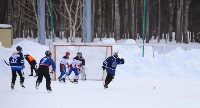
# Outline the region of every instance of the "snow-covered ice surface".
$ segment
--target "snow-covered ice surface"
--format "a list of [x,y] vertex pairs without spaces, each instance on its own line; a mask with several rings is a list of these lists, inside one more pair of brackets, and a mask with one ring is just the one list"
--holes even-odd
[[[19,76],[17,79],[14,91],[10,90],[11,75],[10,68],[5,64],[3,60],[7,60],[15,50],[15,47],[19,45],[22,46],[24,54],[32,54],[38,62],[44,55],[44,52],[49,49],[48,43],[46,46],[42,46],[34,41],[17,39],[11,49],[0,46],[0,96],[1,107],[4,108],[56,108],[54,107],[65,108],[69,107],[78,108],[200,108],[200,55],[200,49],[197,49],[198,45],[192,44],[195,48],[186,50],[178,46],[165,53],[161,53],[155,50],[153,58],[153,48],[145,45],[145,58],[141,57],[141,49],[134,40],[124,40],[116,44],[119,45],[113,45],[114,51],[118,51],[120,57],[125,59],[125,64],[118,66],[114,81],[110,84],[108,89],[103,89],[103,81],[81,81],[77,84],[73,84],[68,81],[64,84],[57,81],[52,81],[52,85],[53,93],[47,93],[45,86],[45,78],[37,91],[35,88],[35,84],[36,78],[27,76],[30,74],[30,67],[26,61],[25,68],[25,84],[26,88],[22,89],[19,84]],[[109,44],[115,44],[114,39],[111,39],[96,43]],[[135,44],[133,45],[120,45],[122,44]],[[60,54],[61,58],[64,54]]]

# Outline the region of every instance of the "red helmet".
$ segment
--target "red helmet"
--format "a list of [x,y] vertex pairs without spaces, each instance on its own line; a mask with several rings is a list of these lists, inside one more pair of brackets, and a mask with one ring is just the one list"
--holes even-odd
[[66,55],[70,55],[70,52],[66,52]]

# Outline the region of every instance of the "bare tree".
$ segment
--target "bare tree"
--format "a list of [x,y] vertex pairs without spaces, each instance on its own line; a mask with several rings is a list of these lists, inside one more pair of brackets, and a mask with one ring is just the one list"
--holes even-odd
[[131,10],[132,16],[131,20],[132,18],[131,23],[131,34],[134,40],[135,38],[136,40],[135,36],[136,38],[135,31],[135,27],[136,29],[135,24],[136,26],[135,21],[135,6],[136,0],[131,0]]
[[[80,8],[82,8],[82,4],[79,3],[81,3],[80,0],[71,0],[71,3],[69,4],[68,5],[66,0],[64,0],[65,8],[67,12],[69,24],[70,38],[71,42],[73,43],[75,42],[75,38],[77,30],[78,30],[82,23],[82,19],[79,15],[78,17],[79,14],[78,13]],[[76,6],[74,10],[73,5],[76,4]],[[81,20],[78,20],[79,19]],[[78,22],[79,21],[81,22]]]
[[184,31],[183,42],[187,44],[188,44],[188,14],[189,8],[191,1],[192,0],[186,0],[185,10],[184,17]]
[[115,0],[115,40],[121,39],[120,38],[120,21],[119,8],[119,0]]
[[173,24],[173,17],[174,11],[175,1],[174,0],[170,0],[169,3],[169,32],[168,30],[169,34],[169,42],[172,42],[172,38]]
[[181,31],[182,27],[181,28],[182,16],[183,4],[183,0],[177,0],[177,13],[176,26],[176,41],[177,43],[181,43],[182,33]]
[[150,0],[145,1],[147,2],[146,7],[147,8],[146,13],[146,34],[145,35],[146,39],[146,43],[149,43],[149,39],[150,25],[150,5],[149,7],[150,3]]
[[158,42],[160,42],[161,32],[161,0],[158,0],[159,6],[158,4],[159,7],[158,12],[159,10],[158,21],[158,28],[157,32]]

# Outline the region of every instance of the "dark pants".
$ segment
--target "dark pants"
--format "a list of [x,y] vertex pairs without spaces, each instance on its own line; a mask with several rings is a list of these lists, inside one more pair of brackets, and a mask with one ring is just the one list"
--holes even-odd
[[46,81],[46,89],[49,90],[51,89],[50,83],[51,85],[51,80],[49,72],[49,68],[46,66],[40,66],[38,69],[38,77],[37,82],[40,83],[42,82],[43,76],[45,77]]
[[112,80],[113,78],[114,80],[114,77],[112,73],[107,73],[106,79],[105,80],[105,84],[108,85]]
[[30,62],[31,70],[31,75],[33,75],[33,69],[35,72],[37,76],[36,62],[35,60],[34,60]]
[[20,83],[24,83],[24,78],[22,73],[21,70],[12,70],[12,82],[11,82],[14,86],[15,84],[16,78],[17,76],[17,72],[20,77]]

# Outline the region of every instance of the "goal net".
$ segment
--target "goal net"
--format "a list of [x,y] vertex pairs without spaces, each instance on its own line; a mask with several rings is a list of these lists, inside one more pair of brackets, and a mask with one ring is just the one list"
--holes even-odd
[[[62,58],[65,54],[66,52],[70,52],[69,60],[69,64],[77,54],[77,52],[81,52],[83,57],[85,60],[85,67],[86,79],[89,80],[103,80],[103,76],[104,74],[102,69],[103,61],[108,57],[112,55],[112,47],[111,45],[107,45],[89,44],[62,44],[54,43],[53,46],[53,53],[52,58],[53,56],[54,61],[56,64],[56,71],[54,75],[53,74],[53,79],[56,80],[60,74],[60,62]],[[69,77],[72,79],[74,78],[74,74],[72,71],[72,73]]]

